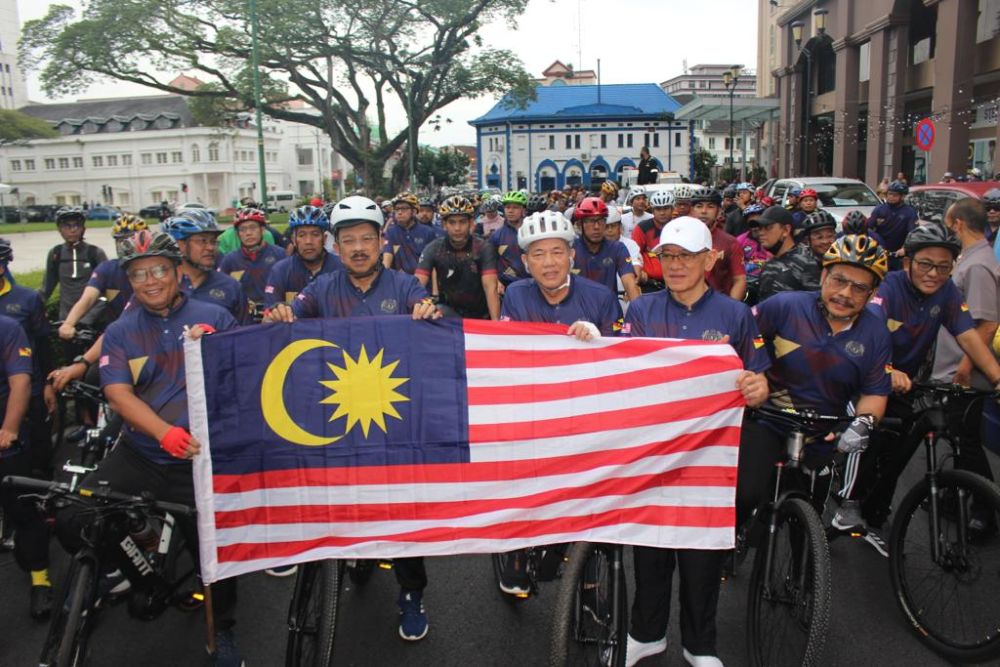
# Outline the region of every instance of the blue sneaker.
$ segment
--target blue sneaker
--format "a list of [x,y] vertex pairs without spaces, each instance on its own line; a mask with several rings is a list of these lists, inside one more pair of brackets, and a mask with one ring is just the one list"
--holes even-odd
[[427,634],[429,626],[426,613],[422,603],[422,591],[411,591],[401,590],[398,600],[400,615],[399,635],[406,641],[417,641],[423,639]]
[[235,643],[234,637],[231,630],[218,630],[215,634],[215,653],[210,654],[211,660],[214,667],[244,667],[245,663]]

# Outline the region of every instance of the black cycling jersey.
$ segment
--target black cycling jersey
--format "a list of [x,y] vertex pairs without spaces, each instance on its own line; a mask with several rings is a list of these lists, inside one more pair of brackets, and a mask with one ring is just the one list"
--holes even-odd
[[438,238],[427,245],[420,256],[415,275],[429,277],[432,271],[436,271],[440,302],[451,307],[462,317],[478,319],[489,319],[488,305],[481,278],[485,275],[497,275],[497,252],[488,241],[473,234],[463,248],[455,249],[448,237]]

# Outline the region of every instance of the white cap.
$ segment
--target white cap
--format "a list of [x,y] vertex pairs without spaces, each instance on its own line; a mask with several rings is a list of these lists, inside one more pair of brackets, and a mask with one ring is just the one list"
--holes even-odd
[[622,214],[620,209],[616,206],[612,205],[608,205],[608,212],[607,221],[606,221],[608,225],[622,222]]
[[659,252],[665,245],[676,245],[690,252],[698,252],[712,249],[712,240],[711,233],[708,228],[700,219],[689,216],[682,216],[667,223],[661,231],[659,243],[652,252]]

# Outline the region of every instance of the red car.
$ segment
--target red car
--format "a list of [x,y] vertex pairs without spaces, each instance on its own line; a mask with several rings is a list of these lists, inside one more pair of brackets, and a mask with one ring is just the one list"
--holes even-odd
[[1000,188],[1000,183],[993,181],[979,181],[975,182],[963,182],[945,183],[911,186],[906,201],[917,210],[920,220],[943,223],[945,212],[951,204],[965,197],[972,197],[981,199],[988,190]]

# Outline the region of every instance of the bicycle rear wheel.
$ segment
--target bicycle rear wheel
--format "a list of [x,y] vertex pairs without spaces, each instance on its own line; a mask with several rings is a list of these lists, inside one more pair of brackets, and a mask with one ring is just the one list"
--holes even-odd
[[327,667],[333,664],[333,647],[336,627],[338,607],[344,572],[344,563],[340,560],[325,560],[306,564],[299,568],[288,616],[288,637],[286,649],[286,667]]
[[40,664],[55,667],[76,667],[85,664],[87,644],[93,611],[91,607],[96,584],[96,572],[93,562],[73,559],[61,589],[61,594],[56,599],[47,637],[40,660]]
[[[934,651],[953,660],[964,662],[978,662],[997,658],[1000,654],[1000,537],[993,535],[970,536],[967,527],[974,505],[979,516],[991,515],[994,527],[1000,518],[1000,489],[987,479],[967,471],[945,470],[936,475],[937,496],[932,498],[929,480],[923,479],[907,493],[896,514],[890,539],[890,572],[897,603],[919,638]],[[936,532],[932,525],[931,508],[937,508],[938,518]],[[932,548],[936,543],[940,555],[935,559]]]
[[748,655],[750,664],[757,667],[809,666],[819,664],[826,637],[830,611],[831,564],[826,536],[819,518],[811,505],[802,499],[790,498],[781,502],[775,510],[775,533],[761,542],[756,554],[749,584],[748,615]]
[[580,542],[571,546],[556,600],[550,651],[550,665],[621,667],[625,661],[627,623],[626,616],[627,599],[625,577],[620,546]]

